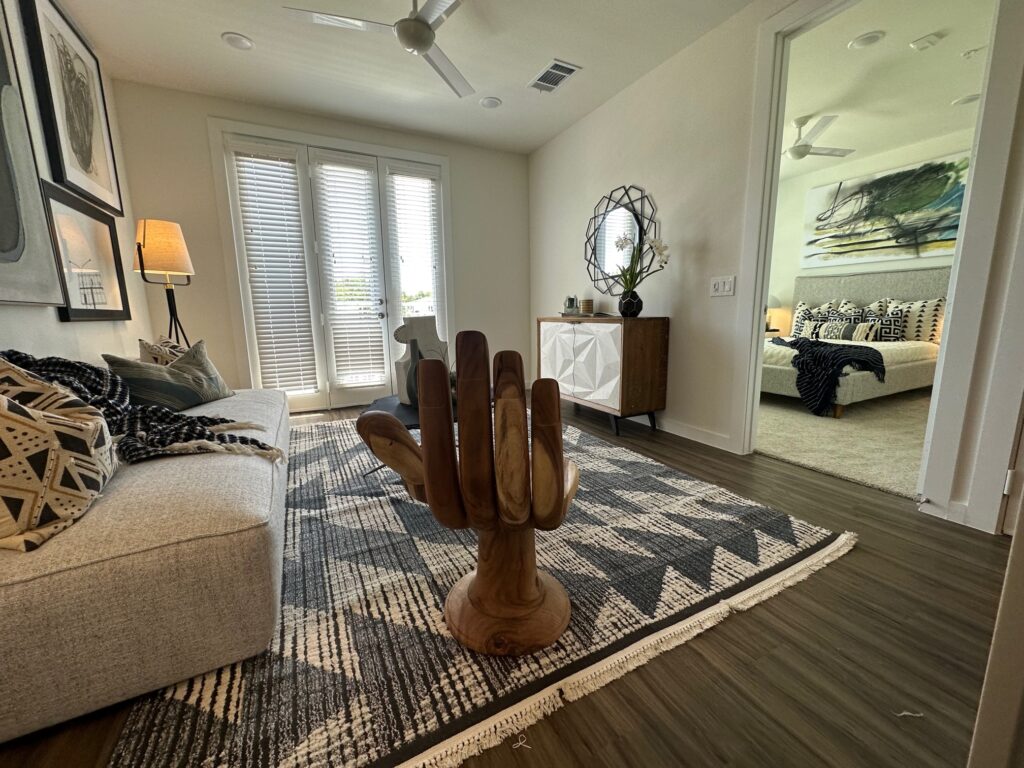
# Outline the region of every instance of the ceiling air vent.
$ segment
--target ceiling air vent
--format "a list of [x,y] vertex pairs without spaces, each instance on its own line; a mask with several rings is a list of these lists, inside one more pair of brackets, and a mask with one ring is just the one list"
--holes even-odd
[[555,59],[527,86],[544,93],[552,92],[562,85],[572,75],[582,68],[578,66],[564,61]]

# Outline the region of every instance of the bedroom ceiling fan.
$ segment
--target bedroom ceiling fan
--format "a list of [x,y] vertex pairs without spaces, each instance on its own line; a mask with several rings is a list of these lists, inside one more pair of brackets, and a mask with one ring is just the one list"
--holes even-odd
[[415,55],[420,55],[460,98],[473,94],[475,90],[435,43],[435,32],[461,4],[461,0],[428,0],[419,10],[417,0],[413,0],[413,8],[409,16],[400,19],[393,24],[389,24],[287,6],[285,8],[312,23],[363,32],[393,34],[405,50]]
[[813,117],[810,115],[794,118],[792,124],[798,131],[798,136],[796,142],[782,153],[795,160],[800,160],[810,155],[844,157],[854,152],[853,149],[822,147],[814,146],[813,142],[837,119],[838,115],[823,115],[808,132],[806,136],[803,135],[803,129]]

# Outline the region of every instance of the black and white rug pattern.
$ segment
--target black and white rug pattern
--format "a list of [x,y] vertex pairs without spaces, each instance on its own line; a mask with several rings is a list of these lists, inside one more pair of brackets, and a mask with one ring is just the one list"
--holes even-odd
[[487,657],[465,649],[452,639],[443,623],[443,601],[452,584],[475,567],[475,534],[441,528],[426,506],[410,501],[396,475],[387,469],[364,476],[377,462],[360,441],[351,422],[332,422],[292,430],[281,622],[269,652],[144,697],[133,706],[110,765],[277,766],[455,765],[670,648],[799,581],[851,549],[853,534],[836,534],[738,496],[568,426],[565,431],[565,453],[581,467],[581,487],[564,525],[554,532],[538,532],[538,565],[562,581],[572,601],[572,619],[560,642],[545,651],[522,658]]

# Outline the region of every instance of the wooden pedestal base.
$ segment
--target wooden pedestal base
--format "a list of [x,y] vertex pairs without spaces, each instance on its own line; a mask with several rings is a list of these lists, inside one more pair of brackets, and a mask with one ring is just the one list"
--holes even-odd
[[462,578],[450,592],[446,600],[444,614],[447,625],[458,642],[478,652],[493,655],[519,656],[538,651],[556,642],[565,630],[570,619],[570,603],[566,591],[555,578],[541,571],[537,571],[537,585],[542,597],[540,602],[530,611],[517,616],[495,616],[487,614],[483,607],[475,605],[470,596],[478,572],[474,571]]

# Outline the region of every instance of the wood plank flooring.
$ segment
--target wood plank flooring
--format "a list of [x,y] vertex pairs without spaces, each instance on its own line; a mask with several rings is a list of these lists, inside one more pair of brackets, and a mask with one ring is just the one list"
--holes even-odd
[[[526,745],[514,750],[515,738],[466,762],[469,768],[659,766],[961,766],[965,763],[1008,551],[1008,541],[919,514],[911,501],[759,455],[740,457],[623,420],[619,439],[611,435],[605,415],[565,408],[566,421],[674,467],[833,530],[852,530],[861,536],[855,550],[827,568],[750,611],[730,617],[726,622],[525,730]],[[128,707],[121,704],[0,746],[0,765],[30,768],[73,768],[105,765]],[[357,409],[292,417],[293,425],[355,416]]]

